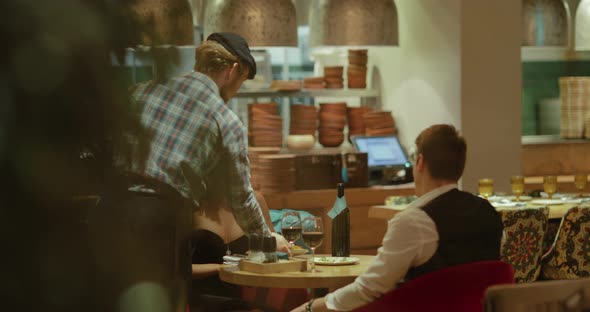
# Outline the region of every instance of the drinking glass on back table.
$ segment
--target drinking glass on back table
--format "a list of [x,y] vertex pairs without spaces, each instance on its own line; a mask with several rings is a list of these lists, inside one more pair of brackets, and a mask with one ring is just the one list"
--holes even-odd
[[302,227],[299,212],[286,212],[282,215],[281,224],[281,233],[290,244],[291,247],[293,247],[295,241],[301,237]]
[[487,200],[489,196],[493,195],[494,184],[492,183],[494,183],[493,179],[487,178],[483,178],[478,180],[478,188],[479,194]]
[[311,263],[311,272],[318,272],[315,268],[315,249],[322,244],[324,236],[323,223],[321,217],[307,217],[302,222],[302,236],[305,244],[310,248],[312,252]]
[[546,194],[547,192],[548,198],[548,199],[552,199],[552,195],[557,191],[557,181],[556,176],[545,176],[543,182],[543,187]]
[[584,195],[584,190],[587,184],[587,175],[582,173],[579,173],[574,176],[574,182],[575,186],[579,193],[579,197],[583,197]]
[[524,177],[522,176],[517,175],[511,177],[511,188],[514,195],[515,195],[516,201],[519,201],[520,197],[524,192]]

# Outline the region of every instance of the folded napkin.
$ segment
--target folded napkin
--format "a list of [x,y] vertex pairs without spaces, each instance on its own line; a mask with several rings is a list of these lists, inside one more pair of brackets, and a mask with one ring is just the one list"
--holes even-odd
[[247,258],[247,256],[243,255],[239,255],[233,254],[235,255],[227,255],[223,257],[224,264],[229,265],[238,265],[240,260],[243,259]]

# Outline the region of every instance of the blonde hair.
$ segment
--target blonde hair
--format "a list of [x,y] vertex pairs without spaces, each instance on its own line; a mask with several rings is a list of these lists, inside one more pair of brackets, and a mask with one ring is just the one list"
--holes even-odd
[[199,45],[196,49],[194,70],[210,76],[223,71],[227,66],[231,66],[234,63],[238,63],[238,73],[242,75],[246,66],[238,57],[232,54],[219,43],[215,41],[209,40]]

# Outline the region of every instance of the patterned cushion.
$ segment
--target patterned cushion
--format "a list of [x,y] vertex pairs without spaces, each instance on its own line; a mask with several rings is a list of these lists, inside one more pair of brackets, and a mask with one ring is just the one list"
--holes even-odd
[[501,256],[502,260],[511,264],[515,271],[515,281],[519,283],[535,281],[539,277],[541,266],[541,257],[543,254],[543,238],[547,229],[549,208],[545,207],[538,208],[516,209],[497,209],[501,216],[504,227],[504,234],[501,246]]
[[563,217],[559,230],[552,249],[545,258],[543,262],[543,276],[548,279],[574,279],[590,276],[590,206],[581,206],[569,209]]

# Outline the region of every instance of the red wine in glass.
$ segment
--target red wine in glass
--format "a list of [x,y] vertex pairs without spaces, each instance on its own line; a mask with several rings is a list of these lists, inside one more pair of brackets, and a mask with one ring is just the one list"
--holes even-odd
[[287,241],[288,241],[292,244],[301,237],[302,232],[302,228],[300,226],[298,227],[294,227],[282,228],[281,232]]
[[311,248],[315,248],[321,245],[323,241],[324,237],[324,233],[322,232],[306,232],[302,234],[303,238],[304,241],[307,246]]

